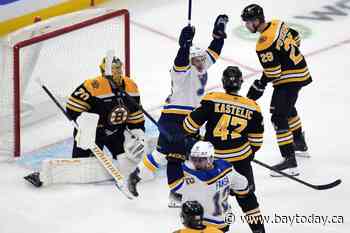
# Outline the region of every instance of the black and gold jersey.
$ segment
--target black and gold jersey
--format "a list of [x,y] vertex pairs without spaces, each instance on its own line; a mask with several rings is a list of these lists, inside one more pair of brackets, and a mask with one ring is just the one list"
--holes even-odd
[[298,32],[290,27],[284,22],[277,20],[273,20],[267,23],[267,26],[261,34],[256,45],[256,52],[259,58],[259,60],[264,69],[262,79],[263,82],[272,82],[274,87],[279,86],[295,85],[302,86],[309,84],[312,80],[304,57],[299,50],[300,42],[300,36]]
[[[122,95],[121,92],[111,86],[109,80],[101,76],[95,78],[86,80],[79,86],[75,90],[70,96],[67,102],[66,107],[67,112],[74,121],[84,111],[98,114],[100,117],[98,124],[98,128],[102,128],[113,131],[120,129],[124,129],[126,125],[130,129],[140,128],[144,131],[144,119],[143,112],[128,98]],[[138,103],[140,103],[140,98],[138,89],[136,83],[128,77],[123,77],[123,90],[127,93]]]
[[187,228],[186,226],[186,228],[175,231],[172,233],[220,233],[224,232],[212,226],[206,226],[202,229],[197,229]]
[[203,97],[200,106],[190,113],[190,115],[186,117],[183,123],[183,127],[186,133],[191,134],[195,134],[202,125],[206,122],[205,129],[205,140],[209,141],[214,145],[215,151],[215,155],[219,158],[224,159],[229,162],[239,161],[248,157],[251,155],[261,147],[263,140],[263,133],[264,129],[263,122],[263,117],[259,105],[254,101],[242,96],[220,92],[212,92]]

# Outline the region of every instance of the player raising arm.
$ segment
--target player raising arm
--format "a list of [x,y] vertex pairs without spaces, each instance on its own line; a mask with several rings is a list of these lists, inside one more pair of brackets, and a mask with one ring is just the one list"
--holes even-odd
[[[224,44],[224,40],[226,37],[225,28],[229,18],[225,15],[219,15],[215,21],[212,35],[213,39],[206,51],[198,48],[191,47],[195,32],[195,28],[191,26],[187,26],[182,29],[179,40],[180,49],[179,47],[173,66],[170,71],[171,81],[172,86],[171,93],[167,99],[158,123],[162,129],[175,138],[180,138],[183,134],[182,127],[182,123],[184,119],[193,109],[199,105],[200,99],[203,96],[208,77],[207,71],[218,59]],[[179,195],[173,192],[176,188],[182,175],[180,171],[176,169],[176,165],[185,160],[185,154],[189,152],[183,140],[173,141],[165,136],[161,131],[159,136],[156,150],[146,156],[135,171],[130,175],[129,182],[129,189],[136,197],[138,194],[136,186],[140,180],[145,180],[153,178],[155,171],[162,165],[167,164],[167,173],[168,183],[170,190],[170,207],[174,206],[179,199]]]

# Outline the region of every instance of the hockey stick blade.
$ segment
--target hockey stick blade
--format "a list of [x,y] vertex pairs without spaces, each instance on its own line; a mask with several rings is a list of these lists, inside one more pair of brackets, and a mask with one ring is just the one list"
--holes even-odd
[[323,190],[330,189],[337,186],[337,185],[341,184],[342,181],[340,180],[342,179],[339,179],[335,180],[335,181],[328,184],[322,185],[313,185],[314,189],[319,190]]
[[304,185],[308,187],[312,188],[316,190],[323,190],[330,189],[340,184],[342,180],[338,179],[331,183],[323,185],[315,185],[307,182],[303,180],[297,178],[282,171],[276,169],[258,160],[254,159],[252,161],[266,168],[282,175],[285,177],[286,177]]

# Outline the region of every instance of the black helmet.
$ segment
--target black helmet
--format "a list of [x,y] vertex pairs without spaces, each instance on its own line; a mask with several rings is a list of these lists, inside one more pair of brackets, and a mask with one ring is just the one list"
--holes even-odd
[[250,4],[244,8],[242,12],[241,17],[243,21],[247,21],[252,20],[259,19],[263,21],[265,21],[264,13],[263,12],[263,8],[260,6],[256,4]]
[[235,92],[239,91],[243,82],[242,73],[238,67],[236,66],[229,66],[224,70],[223,74],[222,79],[223,88],[228,92]]
[[203,217],[204,211],[202,205],[197,201],[187,201],[182,205],[181,212],[181,216],[183,224],[187,227],[194,229],[203,229],[204,226],[202,222],[203,222]]

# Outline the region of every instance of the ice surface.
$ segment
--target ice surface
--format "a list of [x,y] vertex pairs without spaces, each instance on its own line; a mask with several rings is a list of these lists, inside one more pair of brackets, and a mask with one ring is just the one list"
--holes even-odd
[[[297,183],[283,178],[270,178],[268,171],[254,164],[257,192],[261,210],[265,215],[306,216],[343,216],[344,224],[266,224],[266,232],[301,233],[347,233],[350,227],[348,207],[350,206],[348,181],[350,177],[350,159],[348,153],[349,126],[348,119],[350,93],[348,90],[350,83],[348,76],[350,47],[349,10],[344,8],[347,15],[341,16],[332,15],[333,21],[302,20],[294,18],[295,15],[310,15],[310,11],[327,11],[323,6],[330,5],[338,7],[347,1],[334,1],[318,0],[298,2],[265,0],[256,2],[263,5],[268,18],[277,18],[306,26],[312,30],[311,36],[302,41],[301,49],[306,56],[314,83],[302,90],[297,105],[304,127],[312,158],[308,159],[299,158],[301,178],[316,184],[323,184],[342,177],[343,182],[339,187],[325,191],[315,191]],[[0,233],[21,233],[25,232],[46,233],[78,233],[171,232],[181,226],[177,210],[167,208],[168,191],[165,177],[140,185],[141,198],[135,201],[128,201],[119,193],[113,185],[65,185],[36,189],[25,183],[22,177],[35,168],[35,160],[12,163],[0,163]],[[132,60],[131,65],[132,73],[141,90],[142,100],[146,109],[156,109],[169,94],[170,82],[168,71],[171,66],[178,47],[175,39],[182,28],[187,22],[187,1],[159,1],[113,1],[107,5],[117,8],[128,6],[131,12],[133,23],[131,29]],[[250,75],[244,84],[242,91],[244,95],[254,79],[260,76],[255,71],[261,69],[255,54],[255,42],[243,40],[234,35],[233,30],[242,24],[239,15],[247,1],[215,1],[193,1],[192,22],[197,28],[194,44],[205,47],[210,43],[212,26],[217,14],[226,13],[231,17],[227,28],[228,38],[225,42],[221,60],[209,72],[209,88],[215,88],[219,83],[224,66],[240,63],[245,76]],[[263,148],[257,153],[256,158],[270,164],[277,162],[280,158],[268,110],[272,90],[270,86],[259,102],[265,116],[266,131]],[[52,129],[47,134],[60,140],[65,139],[70,133],[69,124],[59,122],[65,120],[61,117],[55,128],[64,125],[65,133]],[[237,221],[231,228],[231,232],[250,232],[246,224]],[[235,200],[231,200],[235,213],[242,215]],[[32,157],[45,155],[43,150],[31,153]],[[28,137],[35,137],[35,132],[27,131]],[[57,149],[65,157],[69,151]]]

